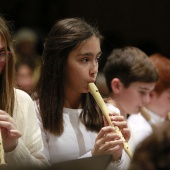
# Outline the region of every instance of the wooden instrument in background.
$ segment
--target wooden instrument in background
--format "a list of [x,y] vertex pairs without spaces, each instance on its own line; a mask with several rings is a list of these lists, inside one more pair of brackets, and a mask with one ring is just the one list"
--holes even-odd
[[4,158],[4,153],[3,144],[1,132],[1,128],[0,131],[0,168],[2,165],[6,165]]
[[155,128],[156,126],[152,121],[147,109],[144,107],[142,107],[140,111],[141,114],[150,125],[152,128]]
[[144,107],[142,107],[140,111],[141,115],[146,119],[147,122],[148,120],[149,124],[153,124],[151,123],[151,119],[150,116],[146,108]]
[[121,138],[123,141],[124,149],[130,158],[130,159],[132,158],[132,154],[128,145],[121,132],[117,126],[114,126],[111,120],[109,115],[109,111],[105,103],[98,90],[98,89],[94,83],[89,83],[89,88],[90,92],[93,96],[101,110],[103,114],[106,118],[110,126],[114,127],[117,134],[118,133],[121,137]]

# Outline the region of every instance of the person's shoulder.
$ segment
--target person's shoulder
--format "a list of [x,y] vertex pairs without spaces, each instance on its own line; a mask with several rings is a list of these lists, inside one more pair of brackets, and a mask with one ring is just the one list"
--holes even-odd
[[[34,104],[32,98],[25,92],[21,90],[17,89],[14,88],[14,95],[15,99],[13,100],[15,100],[14,105],[14,113],[18,115],[20,115],[18,114],[25,116],[23,117],[30,115],[30,113],[34,114]],[[28,113],[29,111],[29,115]]]
[[134,127],[135,127],[136,131],[138,129],[139,130],[140,129],[141,130],[148,129],[149,124],[147,122],[143,116],[142,117],[141,113],[137,113],[139,114],[133,114],[128,117],[127,121],[129,126]]
[[120,110],[112,104],[108,103],[106,103],[106,105],[109,111],[112,112],[116,113],[120,115]]
[[136,121],[136,118],[138,120],[142,118],[141,114],[139,113],[135,114],[131,114],[128,118],[129,121]]
[[139,121],[140,123],[143,119],[142,115],[139,113],[135,114],[131,114],[128,118],[127,121],[130,123],[134,124],[138,124]]
[[14,93],[16,98],[21,100],[23,101],[27,100],[25,101],[32,101],[32,99],[27,93],[22,90],[14,88]]

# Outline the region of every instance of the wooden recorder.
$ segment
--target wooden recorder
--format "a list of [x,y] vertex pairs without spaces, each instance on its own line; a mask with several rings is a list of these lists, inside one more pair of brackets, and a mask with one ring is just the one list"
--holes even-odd
[[112,123],[109,115],[109,111],[105,103],[98,90],[98,89],[94,83],[89,83],[89,88],[90,92],[96,101],[101,110],[103,114],[106,118],[110,126],[114,127],[117,134],[118,133],[121,137],[121,138],[123,141],[124,149],[130,158],[130,159],[132,158],[132,154],[128,145],[121,132],[118,127],[113,125],[113,123]]

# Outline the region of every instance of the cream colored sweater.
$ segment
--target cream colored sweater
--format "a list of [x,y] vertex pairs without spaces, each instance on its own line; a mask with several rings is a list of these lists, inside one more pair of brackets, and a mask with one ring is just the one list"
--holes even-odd
[[18,140],[18,144],[16,148],[11,152],[5,153],[5,160],[8,166],[38,166],[42,167],[50,165],[49,164],[46,158],[43,153],[43,146],[40,128],[39,129],[38,121],[35,110],[33,102],[29,95],[22,91],[17,89],[14,89],[15,93],[15,104],[14,108],[13,117],[17,126],[17,128],[22,134],[21,138]]

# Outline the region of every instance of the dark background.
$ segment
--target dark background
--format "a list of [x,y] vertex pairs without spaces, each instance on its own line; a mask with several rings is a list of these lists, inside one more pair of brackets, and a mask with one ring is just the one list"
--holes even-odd
[[14,31],[20,28],[26,26],[34,29],[40,37],[39,50],[40,54],[42,51],[42,45],[45,37],[52,26],[56,20],[67,17],[82,17],[89,22],[96,23],[100,31],[105,37],[102,47],[103,52],[102,61],[100,65],[100,69],[102,68],[106,58],[113,48],[122,46],[127,45],[133,45],[138,47],[144,51],[149,55],[156,52],[162,53],[166,57],[170,58],[170,1],[168,0],[0,0],[0,13],[4,15],[7,20],[13,21],[14,25]]

